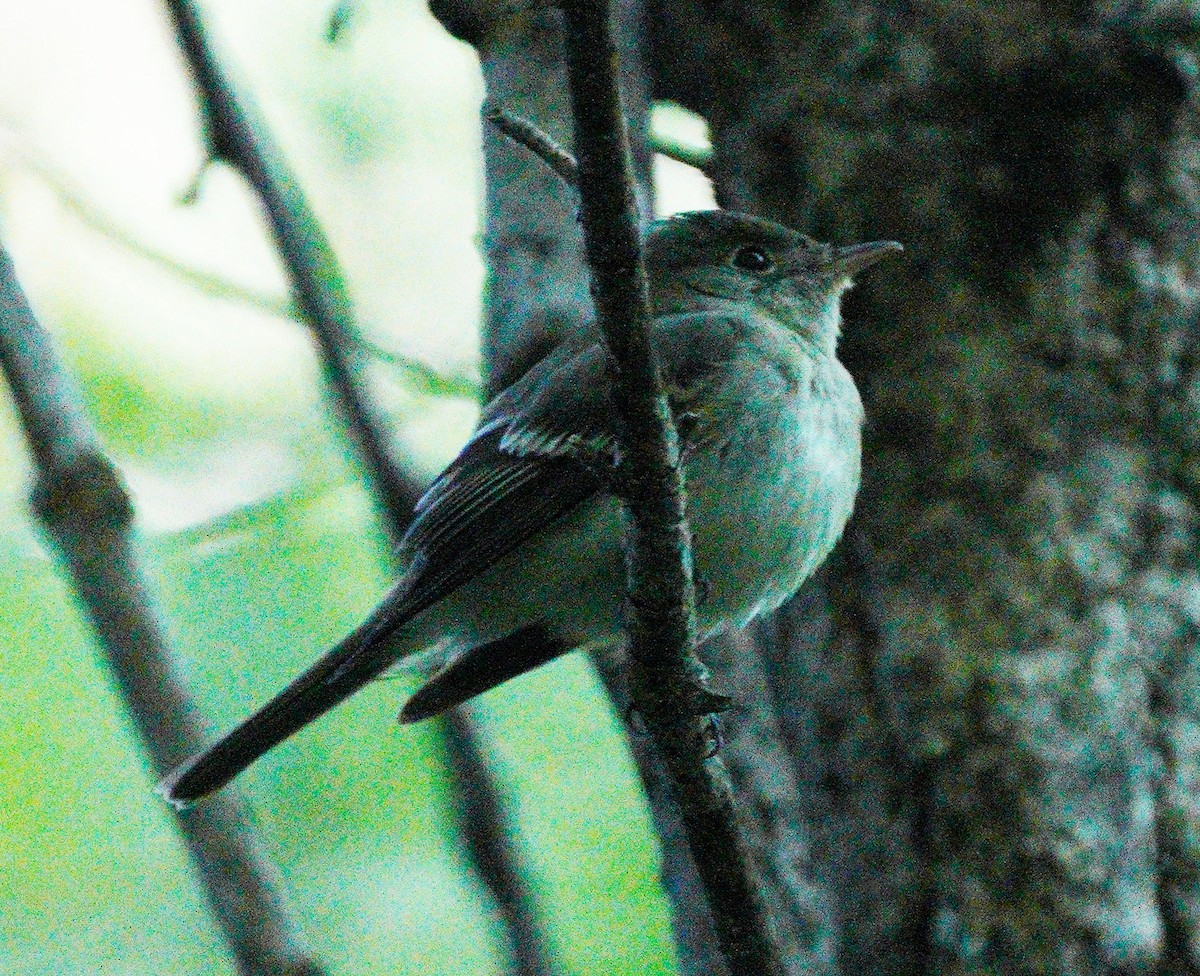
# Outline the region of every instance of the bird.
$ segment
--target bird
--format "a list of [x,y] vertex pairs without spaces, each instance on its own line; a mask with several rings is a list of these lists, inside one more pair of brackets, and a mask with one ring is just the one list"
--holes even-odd
[[[406,658],[446,646],[445,664],[410,698],[399,715],[403,723],[429,718],[572,650],[616,645],[621,641],[624,586],[623,524],[615,477],[623,460],[614,420],[605,347],[597,334],[564,341],[484,407],[472,438],[421,498],[400,548],[403,574],[363,622],[251,717],[163,778],[157,790],[177,807],[186,807],[221,787],[269,750]],[[856,273],[903,247],[889,240],[834,247],[766,219],[719,209],[680,214],[651,223],[643,241],[652,314],[650,336],[678,433],[697,592],[697,633],[702,638],[728,627],[741,627],[789,598],[832,551],[849,519],[860,482],[863,407],[853,379],[837,358],[841,299]]]

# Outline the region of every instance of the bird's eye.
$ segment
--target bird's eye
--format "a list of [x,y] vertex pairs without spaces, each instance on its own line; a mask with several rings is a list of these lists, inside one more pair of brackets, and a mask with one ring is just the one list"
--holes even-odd
[[735,267],[744,270],[757,273],[768,271],[774,263],[767,253],[762,249],[756,246],[750,245],[739,249],[733,254],[732,262]]

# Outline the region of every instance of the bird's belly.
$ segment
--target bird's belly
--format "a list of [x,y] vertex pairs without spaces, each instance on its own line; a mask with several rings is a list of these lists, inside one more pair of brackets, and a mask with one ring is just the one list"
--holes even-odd
[[699,601],[698,621],[704,634],[727,622],[741,627],[756,615],[776,608],[799,588],[832,550],[850,515],[859,480],[858,441],[833,425],[807,423],[786,434],[774,430],[745,444],[731,443],[725,451],[702,455],[688,466],[689,519],[693,534],[693,554]]

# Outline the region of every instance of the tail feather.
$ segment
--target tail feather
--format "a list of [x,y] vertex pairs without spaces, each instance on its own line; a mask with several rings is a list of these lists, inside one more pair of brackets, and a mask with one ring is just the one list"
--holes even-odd
[[399,716],[401,723],[417,722],[441,713],[493,688],[510,679],[542,665],[570,650],[570,646],[539,624],[520,628],[500,639],[469,648],[445,666],[411,697]]
[[352,633],[290,684],[265,706],[205,750],[183,763],[161,780],[155,790],[178,809],[185,809],[226,784],[264,754],[346,698],[391,666],[397,657],[388,649],[388,642],[370,640],[379,633],[365,626]]

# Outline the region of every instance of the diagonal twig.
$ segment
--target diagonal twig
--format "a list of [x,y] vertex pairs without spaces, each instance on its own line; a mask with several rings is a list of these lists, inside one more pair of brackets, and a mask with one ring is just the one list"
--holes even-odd
[[727,774],[719,757],[710,756],[704,718],[696,713],[705,696],[702,667],[695,656],[694,596],[677,440],[650,340],[648,291],[640,244],[628,140],[617,84],[617,58],[607,0],[569,0],[564,4],[568,82],[573,114],[585,248],[591,275],[597,322],[609,348],[614,411],[618,419],[625,458],[619,488],[630,515],[627,542],[631,687],[634,701],[666,765],[726,961],[733,976],[771,976],[782,972],[782,963],[769,926],[767,911],[748,846],[741,832]]
[[[402,538],[422,489],[391,453],[382,421],[375,412],[363,384],[364,363],[356,342],[357,331],[344,276],[333,252],[294,177],[243,99],[238,96],[213,55],[198,15],[190,0],[166,0],[181,48],[189,64],[201,98],[210,153],[240,170],[262,200],[302,315],[309,322],[318,343],[332,397],[357,448],[393,542]],[[461,714],[443,722],[466,847],[474,867],[499,908],[514,972],[523,976],[543,976],[553,971],[547,941],[536,923],[532,895],[525,882],[526,872],[511,842],[511,831],[503,819],[503,804],[482,760],[473,725]]]
[[498,920],[506,933],[512,971],[515,976],[550,976],[557,971],[546,935],[538,923],[533,894],[527,885],[525,866],[512,848],[511,826],[503,800],[490,777],[471,720],[468,705],[451,710],[443,720],[447,726],[448,763],[453,780],[453,801],[458,823],[474,866],[494,900]]
[[208,147],[212,155],[239,170],[259,196],[302,316],[315,332],[324,371],[346,429],[375,488],[374,496],[386,512],[386,526],[397,543],[423,490],[419,482],[392,456],[385,424],[360,388],[368,360],[354,340],[357,333],[346,277],[302,189],[245,98],[237,95],[216,60],[194,5],[190,0],[165,0],[177,37],[200,95]]
[[[11,260],[0,244],[0,366],[7,380],[38,469],[31,499],[33,509],[72,578],[119,689],[159,776],[203,746],[204,734],[196,718],[197,711],[175,667],[174,656],[133,537],[133,508],[117,471],[104,454],[72,377],[66,372],[19,285]],[[319,976],[324,971],[309,954],[283,906],[275,875],[255,843],[242,802],[233,792],[226,792],[213,804],[177,815],[191,858],[201,876],[210,905],[241,972],[247,976]]]
[[483,120],[496,126],[499,131],[539,156],[547,166],[571,186],[578,186],[578,164],[574,156],[530,120],[510,112],[501,104],[488,98],[480,109]]

